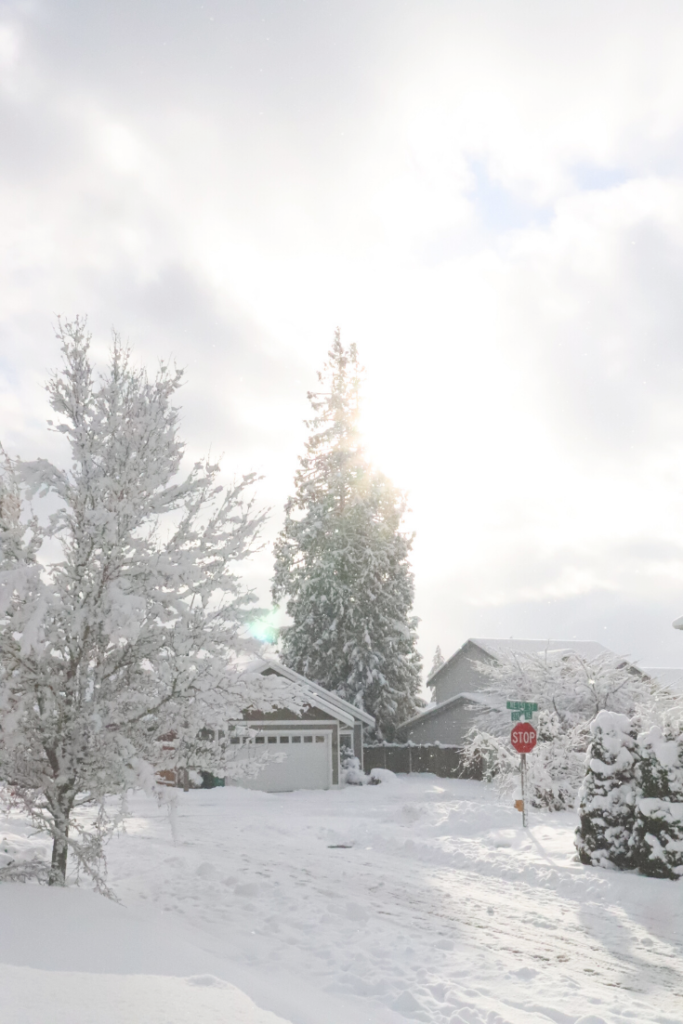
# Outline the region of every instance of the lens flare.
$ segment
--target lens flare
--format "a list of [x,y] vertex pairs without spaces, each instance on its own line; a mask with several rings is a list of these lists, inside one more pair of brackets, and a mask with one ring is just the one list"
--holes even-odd
[[272,610],[252,621],[248,625],[248,630],[252,637],[262,643],[273,644],[277,643],[279,633],[279,629],[275,623],[275,619],[278,613],[278,608],[273,608]]

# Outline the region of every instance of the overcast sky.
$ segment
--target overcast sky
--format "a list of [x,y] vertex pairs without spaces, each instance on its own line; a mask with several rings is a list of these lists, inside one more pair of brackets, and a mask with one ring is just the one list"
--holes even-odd
[[[364,428],[371,460],[409,493],[421,645],[427,663],[437,642],[448,656],[470,635],[593,639],[649,665],[683,665],[683,634],[670,628],[683,600],[683,4],[653,0],[506,0],[55,0],[0,2],[0,438],[12,455],[65,457],[57,439],[46,432],[45,376],[59,361],[52,325],[56,314],[88,313],[99,356],[115,326],[149,367],[171,354],[185,368],[183,433],[192,455],[224,453],[225,473],[260,470],[259,499],[273,508],[268,537],[277,531],[305,435],[306,398],[338,325],[345,343],[357,342],[367,375]],[[266,600],[272,561],[269,549],[253,565],[248,579]]]

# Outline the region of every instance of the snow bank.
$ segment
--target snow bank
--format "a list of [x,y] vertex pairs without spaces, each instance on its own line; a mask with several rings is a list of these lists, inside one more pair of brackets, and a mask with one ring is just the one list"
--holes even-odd
[[252,1000],[232,984],[207,971],[217,966],[195,946],[127,909],[86,890],[5,883],[0,890],[0,1020],[5,1024],[186,1024],[286,1024],[281,1017],[257,1007]]
[[0,1018],[8,1024],[134,1024],[261,1024],[282,1024],[282,1019],[267,1011],[258,1009],[250,999],[235,987],[211,975],[201,975],[183,979],[163,976],[96,974],[39,970],[1,965],[0,970]]

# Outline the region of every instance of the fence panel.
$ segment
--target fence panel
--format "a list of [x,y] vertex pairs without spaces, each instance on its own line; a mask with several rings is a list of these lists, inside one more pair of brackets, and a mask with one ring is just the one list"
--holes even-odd
[[364,768],[367,773],[375,767],[388,769],[396,773],[420,773],[429,772],[441,777],[455,777],[480,780],[482,776],[481,765],[462,765],[461,748],[438,745],[394,744],[371,744],[364,747]]

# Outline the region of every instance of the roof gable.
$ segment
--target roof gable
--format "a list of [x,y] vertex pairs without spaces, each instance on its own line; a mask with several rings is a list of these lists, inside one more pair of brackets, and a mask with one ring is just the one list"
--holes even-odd
[[420,722],[440,715],[459,702],[463,701],[473,705],[477,704],[487,708],[491,706],[485,694],[473,693],[459,693],[437,704],[422,711],[400,725],[398,730],[403,730]]
[[352,725],[357,721],[370,726],[374,726],[376,720],[369,714],[356,707],[342,698],[276,661],[269,659],[259,658],[249,664],[248,669],[264,675],[269,674],[275,674],[298,684],[307,690],[311,704],[348,725]]

